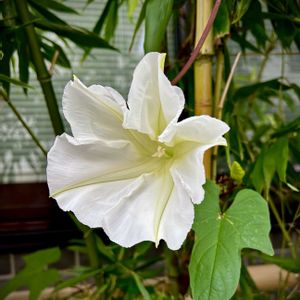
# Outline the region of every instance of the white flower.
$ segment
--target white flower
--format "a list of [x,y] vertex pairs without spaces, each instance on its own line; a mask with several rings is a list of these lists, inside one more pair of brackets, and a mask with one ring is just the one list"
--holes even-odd
[[66,211],[72,211],[81,222],[92,228],[102,227],[111,240],[125,247],[129,247],[144,240],[154,241],[157,245],[161,239],[165,240],[169,248],[176,250],[180,247],[192,226],[194,215],[193,203],[200,203],[204,196],[203,185],[205,181],[203,158],[204,151],[215,145],[225,145],[227,141],[221,136],[230,129],[224,122],[207,116],[192,117],[177,123],[184,106],[184,95],[180,88],[172,85],[164,74],[163,69],[165,54],[148,53],[135,68],[127,104],[120,94],[111,88],[98,85],[86,87],[76,78],[66,86],[63,97],[63,113],[70,124],[74,137],[64,134],[56,138],[55,142],[48,155],[47,178],[51,196],[57,200],[59,206]]

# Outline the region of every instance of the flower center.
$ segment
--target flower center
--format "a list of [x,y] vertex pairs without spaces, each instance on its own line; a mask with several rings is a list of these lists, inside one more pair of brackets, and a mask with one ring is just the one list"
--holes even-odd
[[170,156],[166,153],[166,149],[160,145],[158,145],[157,150],[152,156],[153,157],[161,158],[162,157],[168,157]]

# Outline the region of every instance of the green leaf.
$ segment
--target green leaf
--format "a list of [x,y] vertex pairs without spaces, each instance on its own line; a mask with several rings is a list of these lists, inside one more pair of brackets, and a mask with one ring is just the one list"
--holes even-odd
[[45,58],[50,62],[51,62],[56,51],[58,51],[58,55],[56,63],[57,64],[63,67],[67,68],[71,68],[71,64],[68,58],[62,48],[57,44],[53,42],[52,41],[52,46],[49,45],[43,42],[41,44],[42,52]]
[[239,21],[247,11],[249,7],[250,3],[251,5],[251,0],[239,0],[241,1],[237,1],[237,6],[236,4],[234,19],[233,17],[232,24],[233,24]]
[[59,284],[55,287],[55,291],[57,291],[67,287],[71,287],[88,279],[95,276],[96,275],[103,272],[104,271],[100,268],[96,270],[87,271],[82,273],[80,273],[75,276],[63,281],[63,282]]
[[264,164],[263,149],[261,152],[256,159],[256,160],[253,171],[252,172],[250,176],[252,180],[252,182],[257,192],[261,192],[265,184],[265,181],[263,171],[263,162]]
[[4,285],[0,291],[0,299],[4,299],[7,295],[16,289],[22,287],[26,286],[29,288],[30,294],[29,300],[34,300],[38,298],[38,296],[42,290],[52,284],[56,283],[60,278],[58,270],[54,269],[47,269],[48,264],[56,262],[60,259],[60,252],[59,248],[49,248],[51,249],[41,250],[31,254],[24,256],[25,266],[23,270],[18,273],[15,277]]
[[96,236],[96,242],[97,248],[101,254],[102,255],[111,262],[115,262],[116,260],[116,258],[113,251],[110,246],[105,245],[100,237]]
[[288,156],[289,152],[288,141],[287,137],[283,137],[279,139],[272,145],[267,145],[263,148],[258,156],[253,170],[251,176],[253,184],[258,192],[261,192],[264,186],[268,190],[270,187],[273,178],[276,172],[282,182],[286,182],[286,173],[288,162]]
[[289,153],[288,138],[286,137],[281,137],[283,138],[278,139],[271,149],[273,157],[274,157],[276,171],[279,177],[279,178],[282,182],[286,182],[286,172],[288,163]]
[[34,88],[26,83],[14,78],[9,77],[3,74],[0,74],[0,81],[8,82],[18,86],[20,86],[24,88]]
[[268,40],[268,37],[266,33],[265,28],[262,12],[262,7],[259,1],[257,0],[252,0],[248,10],[247,11],[242,20],[243,26],[242,26],[244,31],[251,31],[251,32],[255,38],[258,46],[264,48],[265,48],[266,41]]
[[193,228],[195,232],[195,244],[193,249],[189,267],[192,295],[194,300],[224,300],[229,299],[234,293],[237,287],[240,275],[241,261],[241,250],[244,248],[250,248],[259,250],[269,255],[273,255],[273,250],[268,236],[270,229],[270,223],[267,203],[256,191],[245,189],[240,191],[235,198],[233,203],[229,209],[224,213],[220,213],[219,202],[219,189],[213,182],[207,182],[205,186],[206,193],[204,201],[199,205],[195,205],[195,220]]
[[147,290],[143,284],[140,278],[137,273],[132,272],[132,275],[137,286],[140,292],[143,297],[144,300],[151,300],[151,298]]
[[[29,80],[29,59],[28,44],[25,36],[24,31],[16,31],[16,39],[17,45],[19,74],[19,78],[20,82],[25,82],[23,83],[28,84]],[[26,95],[27,93],[27,88],[24,88],[24,91]]]
[[6,79],[0,79],[2,82],[2,85],[5,90],[9,98],[10,90],[10,81],[6,78],[10,78],[10,67],[11,59],[15,50],[15,42],[11,37],[10,35],[2,34],[4,35],[0,35],[0,43],[1,45],[5,45],[5,47],[2,46],[2,58],[0,61],[0,67],[1,73]]
[[103,10],[103,11],[100,16],[93,29],[93,32],[97,34],[100,34],[101,31],[111,6],[113,4],[114,0],[108,0]]
[[94,33],[87,30],[83,28],[55,23],[44,20],[36,20],[35,23],[36,27],[53,32],[62,37],[65,37],[71,40],[78,45],[85,47],[91,47],[106,48],[116,50],[115,48],[110,45],[104,40]]
[[278,90],[287,90],[291,88],[288,85],[284,84],[279,80],[281,79],[273,79],[267,81],[251,84],[242,87],[236,90],[234,96],[233,94],[233,98],[237,101],[241,101],[242,99],[246,99],[251,96],[255,94],[259,95],[257,96],[269,94],[274,95],[278,94]]
[[228,35],[230,32],[230,18],[228,10],[226,1],[222,1],[219,8],[216,18],[213,25],[214,27],[214,37],[217,38],[221,38]]
[[132,19],[134,13],[136,9],[139,2],[139,0],[128,0],[128,18],[131,19]]
[[37,17],[41,17],[48,21],[50,21],[54,23],[57,23],[67,25],[67,23],[57,16],[50,11],[46,9],[43,5],[39,4],[39,2],[30,2],[31,7],[34,9],[35,14],[37,14]]
[[285,135],[289,133],[298,132],[300,131],[300,116],[294,119],[294,120],[278,129],[272,136],[273,137],[279,137]]
[[165,1],[157,0],[149,0],[147,3],[145,17],[145,32],[144,49],[145,53],[153,51],[161,51],[163,42],[164,40],[167,27],[170,18],[172,14],[173,4],[173,0],[163,0]]
[[238,31],[234,30],[234,28],[232,28],[231,33],[231,39],[237,42],[240,46],[242,51],[245,51],[245,49],[250,49],[250,50],[258,53],[263,54],[261,50],[254,45],[245,38],[245,36],[241,35],[240,35]]
[[262,154],[263,160],[263,174],[266,191],[267,189],[268,191],[271,185],[271,182],[274,176],[276,168],[276,160],[274,160],[274,156],[270,149],[267,149],[269,150],[265,150]]
[[284,269],[290,272],[299,273],[300,273],[300,259],[296,259],[288,257],[272,256],[261,254],[259,254],[259,257],[266,262],[275,264]]
[[[106,3],[104,8],[102,12],[93,29],[93,32],[98,35],[99,35],[105,23],[106,18],[109,12],[111,6],[114,2],[114,0],[108,0]],[[85,60],[88,55],[90,54],[91,50],[91,48],[87,48],[89,49],[85,49],[85,51],[81,60]]]
[[108,41],[113,37],[115,30],[117,26],[118,20],[118,10],[119,6],[118,4],[118,0],[112,0],[112,2],[109,8],[108,14],[106,15],[105,24],[104,36],[106,41]]
[[55,11],[67,13],[78,14],[78,12],[72,8],[63,4],[62,2],[58,2],[54,0],[29,0],[30,3],[34,3],[44,7],[45,8],[51,9]]
[[131,42],[129,48],[129,50],[131,50],[133,46],[136,35],[139,29],[142,24],[143,20],[145,19],[146,9],[148,1],[149,0],[145,0],[142,7],[136,24],[135,27]]

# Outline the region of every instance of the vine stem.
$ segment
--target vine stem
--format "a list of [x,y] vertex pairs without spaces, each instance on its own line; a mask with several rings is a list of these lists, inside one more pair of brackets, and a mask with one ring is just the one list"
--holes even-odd
[[190,57],[186,63],[176,77],[172,80],[172,84],[175,85],[185,74],[197,58],[200,51],[211,29],[215,19],[221,3],[221,0],[217,0],[215,3],[210,15],[208,21],[202,34],[196,46],[192,52]]

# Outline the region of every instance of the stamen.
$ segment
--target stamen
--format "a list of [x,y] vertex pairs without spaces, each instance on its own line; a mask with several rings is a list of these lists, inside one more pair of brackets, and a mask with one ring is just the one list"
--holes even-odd
[[167,155],[166,154],[165,152],[167,150],[164,148],[160,145],[159,145],[156,152],[151,156],[154,157],[160,158]]

